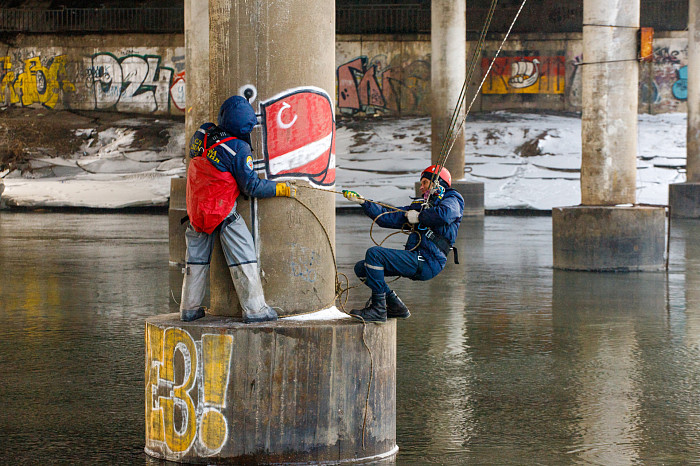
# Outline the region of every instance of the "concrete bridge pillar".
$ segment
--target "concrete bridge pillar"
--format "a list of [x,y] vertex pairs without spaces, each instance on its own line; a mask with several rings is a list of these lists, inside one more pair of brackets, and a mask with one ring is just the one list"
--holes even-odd
[[[211,307],[206,317],[190,322],[180,322],[178,313],[156,316],[146,321],[146,453],[166,460],[193,463],[299,464],[363,462],[391,457],[396,454],[396,322],[365,325],[348,317],[317,320],[286,320],[243,325],[231,278],[220,247],[213,252],[211,267]],[[302,86],[316,86],[335,96],[335,4],[325,0],[209,0],[209,52],[210,94],[208,119],[213,120],[222,102],[250,84],[258,91],[253,107],[283,91]],[[252,207],[240,197],[238,209],[254,233],[266,301],[282,316],[306,313],[333,306],[335,299],[335,195],[324,190],[298,189],[298,198],[261,199]],[[260,130],[253,131],[254,158],[262,158]]]
[[[189,139],[197,128],[203,123],[210,120],[209,109],[209,15],[207,2],[196,0],[185,0],[185,38],[186,100],[185,123],[185,146],[183,150],[184,163],[189,167]],[[181,219],[186,215],[185,195],[186,191],[186,178],[172,178],[171,183],[169,214],[169,259],[171,264],[181,266],[185,261],[185,251],[186,247],[184,236],[186,225],[181,223]],[[171,288],[178,291],[181,287],[181,283],[173,283]]]
[[700,218],[700,0],[689,0],[688,47],[688,94],[687,105],[688,109],[687,126],[687,141],[686,182],[669,185],[669,203],[673,217],[690,218]]
[[[433,0],[431,4],[431,106],[432,153],[431,160],[434,165],[439,161],[444,139],[447,133],[466,78],[466,0]],[[465,199],[464,216],[484,215],[484,183],[464,181],[465,149],[465,138],[462,130],[455,140],[445,165],[452,175],[452,185]],[[460,122],[464,117],[466,109],[463,105],[457,117]],[[415,193],[419,193],[417,182]]]
[[562,269],[612,271],[655,270],[663,267],[665,212],[663,208],[635,206],[636,195],[637,123],[638,89],[637,32],[639,25],[640,0],[584,0],[583,39],[584,62],[582,67],[583,97],[582,131],[581,206],[553,209],[553,237],[554,267]]

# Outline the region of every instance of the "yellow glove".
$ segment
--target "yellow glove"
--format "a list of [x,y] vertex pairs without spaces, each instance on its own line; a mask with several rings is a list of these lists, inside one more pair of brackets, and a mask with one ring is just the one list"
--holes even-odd
[[342,192],[344,197],[350,201],[360,204],[362,204],[366,201],[359,194],[353,191],[347,190],[343,190]]
[[292,197],[296,198],[296,187],[288,183],[276,183],[276,197]]

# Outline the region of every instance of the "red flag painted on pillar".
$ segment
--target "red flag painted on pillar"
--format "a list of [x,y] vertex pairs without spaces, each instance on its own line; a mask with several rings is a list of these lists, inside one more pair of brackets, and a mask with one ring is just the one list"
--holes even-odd
[[335,125],[333,104],[329,95],[320,88],[307,87],[288,90],[268,100],[261,103],[263,130],[263,148],[267,179],[283,178],[303,178],[320,185],[333,185],[335,181]]

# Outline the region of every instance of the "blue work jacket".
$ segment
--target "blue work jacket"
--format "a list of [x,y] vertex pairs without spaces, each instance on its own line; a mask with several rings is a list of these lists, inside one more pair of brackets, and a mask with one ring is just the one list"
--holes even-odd
[[[425,236],[428,227],[435,233],[445,238],[452,246],[456,240],[460,224],[463,216],[464,200],[456,190],[448,188],[442,198],[435,201],[433,206],[421,211],[418,218],[419,222],[415,231],[410,234],[405,245],[405,250],[411,250],[418,244],[417,252],[424,258],[426,263],[436,275],[444,268],[447,259],[445,253],[438,248],[436,244]],[[407,222],[405,212],[396,211],[370,202],[365,202],[361,205],[366,215],[375,220],[378,225],[386,228],[401,229]],[[418,198],[408,206],[398,208],[405,211],[412,210],[420,211],[423,200]]]

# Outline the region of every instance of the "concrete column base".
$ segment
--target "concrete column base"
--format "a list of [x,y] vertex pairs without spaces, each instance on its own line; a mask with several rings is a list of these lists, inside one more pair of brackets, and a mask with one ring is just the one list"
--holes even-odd
[[146,364],[145,386],[146,454],[167,460],[187,463],[284,464],[350,463],[389,458],[396,454],[396,321],[365,325],[353,319],[317,320],[288,320],[246,325],[236,319],[208,316],[190,323],[180,322],[178,313],[147,318],[145,336]]
[[665,209],[661,207],[570,206],[552,209],[553,241],[553,264],[555,269],[599,271],[651,271],[660,270],[664,267],[665,235]]
[[677,218],[700,218],[700,183],[679,183],[669,185],[669,203],[671,216]]
[[182,218],[187,215],[186,206],[186,178],[171,178],[169,210],[169,261],[171,265],[184,265],[185,261],[186,246],[185,239],[185,232],[187,225],[181,223]]
[[[465,203],[463,217],[484,216],[484,184],[480,182],[473,182],[461,180],[453,180],[451,187],[460,193],[464,199]],[[420,196],[420,182],[415,182],[415,192],[417,197]]]

